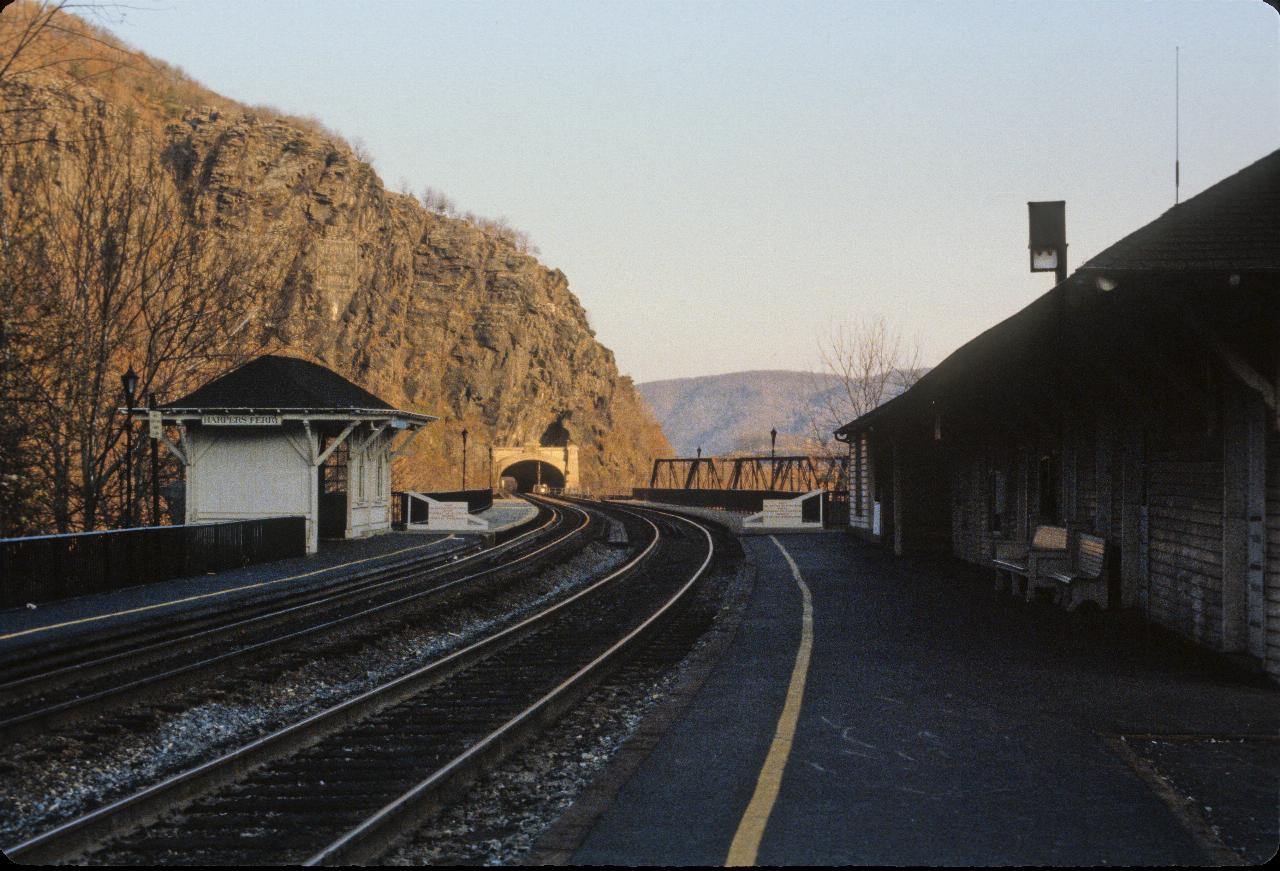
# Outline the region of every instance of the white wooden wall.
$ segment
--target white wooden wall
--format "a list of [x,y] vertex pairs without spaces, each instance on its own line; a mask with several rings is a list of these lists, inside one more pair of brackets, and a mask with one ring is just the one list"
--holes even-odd
[[[873,532],[874,496],[874,488],[868,439],[867,434],[858,434],[850,445],[850,458],[848,476],[850,492],[849,526],[869,533]],[[862,511],[859,515],[859,505]]]
[[194,523],[301,515],[307,517],[308,552],[313,552],[317,546],[316,476],[305,434],[273,427],[262,431],[211,427],[193,427],[186,436],[189,464],[186,474],[186,521]]
[[347,538],[358,538],[391,528],[391,495],[390,464],[388,458],[390,437],[385,433],[370,438],[369,432],[359,432],[367,427],[363,426],[352,432],[349,452],[350,462],[348,474],[348,515]]

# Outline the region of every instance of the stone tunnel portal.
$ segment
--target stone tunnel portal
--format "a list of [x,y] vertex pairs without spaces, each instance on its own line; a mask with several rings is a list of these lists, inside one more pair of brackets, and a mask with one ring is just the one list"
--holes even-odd
[[501,471],[501,477],[515,478],[517,492],[532,492],[539,481],[550,488],[556,490],[563,489],[566,483],[564,473],[559,469],[549,463],[538,460],[524,460],[511,464]]

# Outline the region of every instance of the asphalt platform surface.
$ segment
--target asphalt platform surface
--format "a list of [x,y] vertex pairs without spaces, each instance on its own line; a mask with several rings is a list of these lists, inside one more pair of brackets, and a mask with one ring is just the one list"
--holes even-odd
[[[813,593],[813,651],[796,734],[758,855],[758,864],[1017,865],[1190,865],[1264,861],[1274,854],[1280,834],[1280,691],[1264,679],[1231,670],[1217,657],[1123,616],[1086,619],[993,593],[989,574],[952,560],[903,560],[844,536],[778,536]],[[758,568],[755,586],[738,634],[688,706],[588,832],[573,863],[723,865],[779,721],[801,634],[801,595],[773,536],[743,539]]]

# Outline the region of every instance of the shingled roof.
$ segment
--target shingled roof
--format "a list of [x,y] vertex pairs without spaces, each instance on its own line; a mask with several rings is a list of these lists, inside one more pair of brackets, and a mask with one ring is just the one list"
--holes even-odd
[[323,412],[360,411],[396,411],[390,404],[327,368],[305,360],[266,354],[204,385],[190,394],[164,406],[163,410],[194,409],[209,411],[287,410]]
[[1084,264],[1079,271],[1112,271],[1247,272],[1280,270],[1280,150],[1277,150],[1164,213],[1161,217],[1118,241]]

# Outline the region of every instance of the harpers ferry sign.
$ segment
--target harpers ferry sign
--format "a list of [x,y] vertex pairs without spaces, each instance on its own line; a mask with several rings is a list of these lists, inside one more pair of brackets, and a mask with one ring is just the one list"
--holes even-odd
[[219,415],[202,415],[200,419],[202,424],[213,426],[277,426],[281,424],[281,417],[276,415],[232,414],[223,414]]

